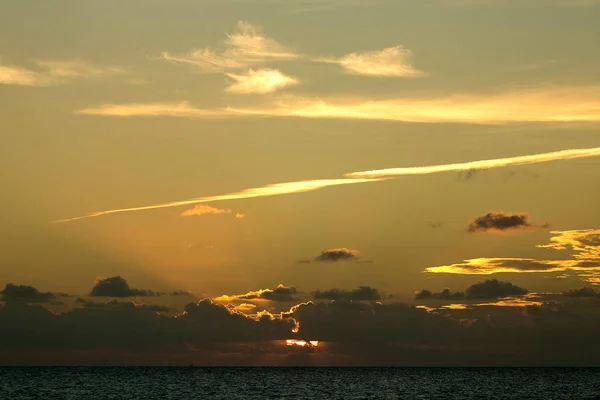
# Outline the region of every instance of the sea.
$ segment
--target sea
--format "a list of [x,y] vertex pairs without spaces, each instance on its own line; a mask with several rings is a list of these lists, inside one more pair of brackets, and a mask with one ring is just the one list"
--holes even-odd
[[259,367],[253,368],[151,367],[0,367],[0,399],[248,399],[499,399],[600,399],[600,369],[592,368],[345,368],[277,368]]

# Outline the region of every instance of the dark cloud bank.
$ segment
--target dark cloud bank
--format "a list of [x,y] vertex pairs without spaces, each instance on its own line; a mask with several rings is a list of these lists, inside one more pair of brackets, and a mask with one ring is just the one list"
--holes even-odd
[[414,297],[418,300],[430,299],[451,300],[456,300],[493,299],[512,296],[521,296],[527,294],[529,290],[516,286],[509,282],[504,282],[495,279],[488,280],[474,284],[468,287],[465,292],[452,292],[447,288],[438,293],[435,293],[425,289],[418,291]]
[[[375,288],[363,287],[354,291],[328,290],[316,292],[328,299],[338,296],[338,300],[317,303],[309,302],[297,304],[286,312],[246,314],[237,311],[234,306],[216,303],[208,299],[186,305],[183,310],[172,312],[165,307],[113,300],[107,303],[78,299],[74,310],[56,314],[41,305],[13,297],[5,301],[0,310],[0,364],[59,365],[65,364],[136,365],[187,365],[192,358],[197,365],[599,365],[600,355],[597,339],[600,334],[600,302],[589,290],[564,293],[565,302],[545,302],[541,305],[521,307],[478,307],[466,310],[441,310],[434,312],[399,303],[382,304],[378,301],[349,301],[349,297],[364,300],[373,300],[381,295]],[[475,296],[501,296],[508,292],[517,293],[517,286],[489,281],[469,287]],[[319,340],[319,346],[313,349],[285,346],[285,339]]]

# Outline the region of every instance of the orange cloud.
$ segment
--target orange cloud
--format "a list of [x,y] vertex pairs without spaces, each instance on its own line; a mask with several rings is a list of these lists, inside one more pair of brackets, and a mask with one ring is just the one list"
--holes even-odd
[[197,204],[194,208],[183,211],[180,215],[183,216],[191,216],[212,215],[231,214],[233,210],[229,209],[220,209],[203,204]]
[[324,58],[316,59],[313,61],[340,65],[349,74],[372,76],[401,77],[418,77],[426,75],[423,72],[415,68],[412,64],[412,52],[402,46],[396,46],[377,51],[370,51],[362,53],[351,53],[339,58]]
[[236,214],[235,218],[238,219],[242,219],[246,218],[246,214],[240,213],[236,213]]

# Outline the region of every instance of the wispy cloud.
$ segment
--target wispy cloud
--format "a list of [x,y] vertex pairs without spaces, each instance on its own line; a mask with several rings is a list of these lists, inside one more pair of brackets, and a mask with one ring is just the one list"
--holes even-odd
[[572,251],[571,258],[562,260],[543,260],[527,258],[484,258],[470,259],[460,263],[426,268],[426,272],[438,273],[474,275],[486,275],[498,273],[537,273],[560,272],[574,272],[577,276],[590,283],[595,284],[600,283],[600,230],[587,230],[553,231],[549,244],[535,246],[541,248],[563,251],[568,249]]
[[280,71],[272,69],[260,69],[256,70],[250,69],[247,73],[243,74],[228,73],[226,75],[235,81],[226,90],[227,92],[241,94],[249,94],[253,93],[260,94],[271,93],[285,87],[295,85],[299,83],[298,79],[282,74]]
[[532,155],[473,161],[462,163],[436,165],[417,167],[392,168],[386,169],[355,172],[347,174],[344,176],[358,178],[373,177],[390,177],[412,175],[430,174],[434,173],[447,172],[478,170],[497,168],[512,166],[534,164],[547,162],[600,156],[600,147],[595,148],[583,149],[571,149],[553,152]]
[[466,275],[488,275],[498,273],[534,273],[561,272],[569,270],[592,270],[600,268],[600,266],[581,267],[578,261],[572,260],[541,260],[526,258],[477,258],[475,259],[469,259],[461,263],[426,268],[426,272],[433,273],[461,274]]
[[45,60],[41,61],[36,61],[37,69],[29,69],[18,66],[10,65],[0,65],[0,84],[10,85],[31,86],[49,86],[65,84],[78,80],[98,78],[126,74],[125,70],[119,67],[111,66],[98,66],[86,61],[80,60]]
[[176,207],[194,204],[205,203],[220,201],[253,198],[308,192],[321,189],[326,187],[380,181],[382,179],[321,179],[323,180],[302,181],[272,184],[257,188],[253,188],[229,194],[206,197],[188,200],[165,203],[147,206],[117,209],[97,212],[78,217],[59,220],[54,222],[60,223],[111,214],[157,209]]
[[196,108],[186,101],[177,103],[142,103],[120,104],[107,104],[96,107],[91,107],[75,111],[76,114],[83,115],[118,117],[157,117],[161,116],[176,117],[199,118],[220,118],[232,115],[224,110],[205,110]]
[[224,42],[226,50],[218,51],[207,48],[195,49],[183,55],[173,55],[167,52],[162,53],[161,58],[168,61],[192,65],[202,72],[211,73],[242,69],[257,64],[275,60],[292,60],[301,57],[294,50],[283,45],[264,34],[261,28],[246,21],[239,21],[237,25],[237,31],[231,34],[227,34]]
[[210,215],[214,215],[231,214],[233,210],[229,209],[221,209],[203,204],[198,204],[191,209],[186,210],[179,215],[184,216],[193,216]]
[[[174,104],[137,104],[105,105],[75,112],[109,116],[165,116],[199,118],[232,117],[277,117],[323,119],[348,119],[429,123],[462,123],[497,124],[523,122],[600,122],[600,86],[590,87],[560,87],[533,89],[489,95],[472,95],[460,94],[451,96],[426,98],[420,97],[382,100],[368,99],[331,99],[327,100],[290,96],[284,96],[273,102],[267,102],[253,106],[206,109],[197,108],[187,102],[179,103],[177,112],[173,112]],[[139,113],[146,107],[150,107],[153,113]]]
[[374,76],[401,77],[420,77],[425,75],[425,73],[415,68],[412,62],[412,52],[402,46],[395,46],[376,51],[372,51],[361,53],[354,52],[339,58],[318,58],[313,61],[327,63],[336,64],[342,67],[347,73],[359,75]]
[[382,170],[355,172],[347,174],[348,178],[311,180],[272,184],[228,194],[204,197],[188,200],[178,201],[146,206],[118,209],[96,212],[87,215],[59,220],[54,222],[66,222],[105,215],[119,213],[157,209],[220,201],[272,196],[313,191],[327,187],[380,181],[403,175],[418,175],[462,170],[472,168],[474,164],[483,166],[487,169],[503,167],[510,165],[520,165],[562,160],[600,156],[600,147],[587,149],[572,149],[549,153],[490,160],[484,160],[455,164],[450,164],[422,167],[410,167]]

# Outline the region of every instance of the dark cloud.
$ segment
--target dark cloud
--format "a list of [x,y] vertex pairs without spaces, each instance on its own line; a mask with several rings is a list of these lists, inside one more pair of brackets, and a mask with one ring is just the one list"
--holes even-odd
[[519,296],[527,294],[528,290],[515,285],[509,282],[504,282],[495,279],[491,280],[486,280],[469,286],[466,290],[466,296],[470,299],[489,299],[513,296]]
[[476,218],[467,228],[467,232],[478,232],[499,231],[520,230],[534,227],[529,222],[529,215],[526,213],[514,213],[494,212],[490,212],[481,217]]
[[[143,364],[185,365],[193,359],[196,364],[211,365],[309,365],[313,361],[322,365],[595,365],[600,354],[596,339],[600,334],[600,310],[594,302],[557,295],[555,300],[524,307],[474,307],[466,309],[440,309],[434,312],[398,303],[343,301],[298,304],[286,312],[273,315],[264,311],[247,316],[231,305],[222,305],[208,299],[186,305],[183,311],[173,316],[166,314],[161,306],[112,301],[104,303],[78,299],[76,308],[57,315],[38,304],[30,304],[20,301],[6,302],[0,309],[0,364],[112,364],[138,365]],[[285,345],[286,339],[322,341],[314,351],[308,352]],[[483,281],[485,288],[497,286]],[[485,293],[500,294],[486,288]],[[310,358],[293,358],[307,354]]]
[[227,302],[245,300],[267,300],[277,302],[287,302],[300,301],[296,296],[298,293],[297,288],[280,284],[274,289],[262,289],[255,291],[251,291],[245,294],[233,295],[225,295],[215,298],[216,301],[223,302]]
[[447,287],[438,293],[435,293],[425,289],[419,291],[415,293],[415,299],[420,300],[431,299],[454,300],[464,300],[466,296],[464,292],[452,292]]
[[117,297],[156,296],[161,294],[147,289],[133,289],[129,287],[129,285],[125,279],[119,276],[104,278],[98,278],[89,296],[106,297]]
[[594,290],[593,288],[589,287],[582,287],[584,288],[576,289],[571,289],[564,292],[563,293],[564,296],[578,298],[600,298],[600,293]]
[[415,297],[416,300],[436,299],[454,301],[470,299],[492,299],[513,296],[521,296],[527,294],[527,290],[519,287],[509,282],[504,282],[495,279],[479,282],[468,287],[465,292],[452,292],[447,288],[438,293],[435,293],[425,289],[416,292]]
[[171,296],[193,296],[193,294],[191,291],[185,290],[178,290],[170,293],[168,294]]
[[338,248],[336,249],[329,249],[321,252],[321,254],[315,258],[315,261],[320,262],[336,262],[342,260],[347,261],[351,260],[355,260],[359,258],[359,251],[355,250],[351,250],[346,248]]
[[62,294],[56,294],[48,292],[41,292],[32,286],[16,285],[10,283],[6,285],[4,290],[0,291],[0,300],[5,301],[20,300],[28,302],[55,302],[58,297],[66,295]]
[[338,300],[363,301],[372,301],[381,300],[382,297],[380,293],[377,289],[366,286],[361,286],[357,289],[348,291],[336,289],[332,289],[323,291],[318,290],[312,293],[315,299]]

